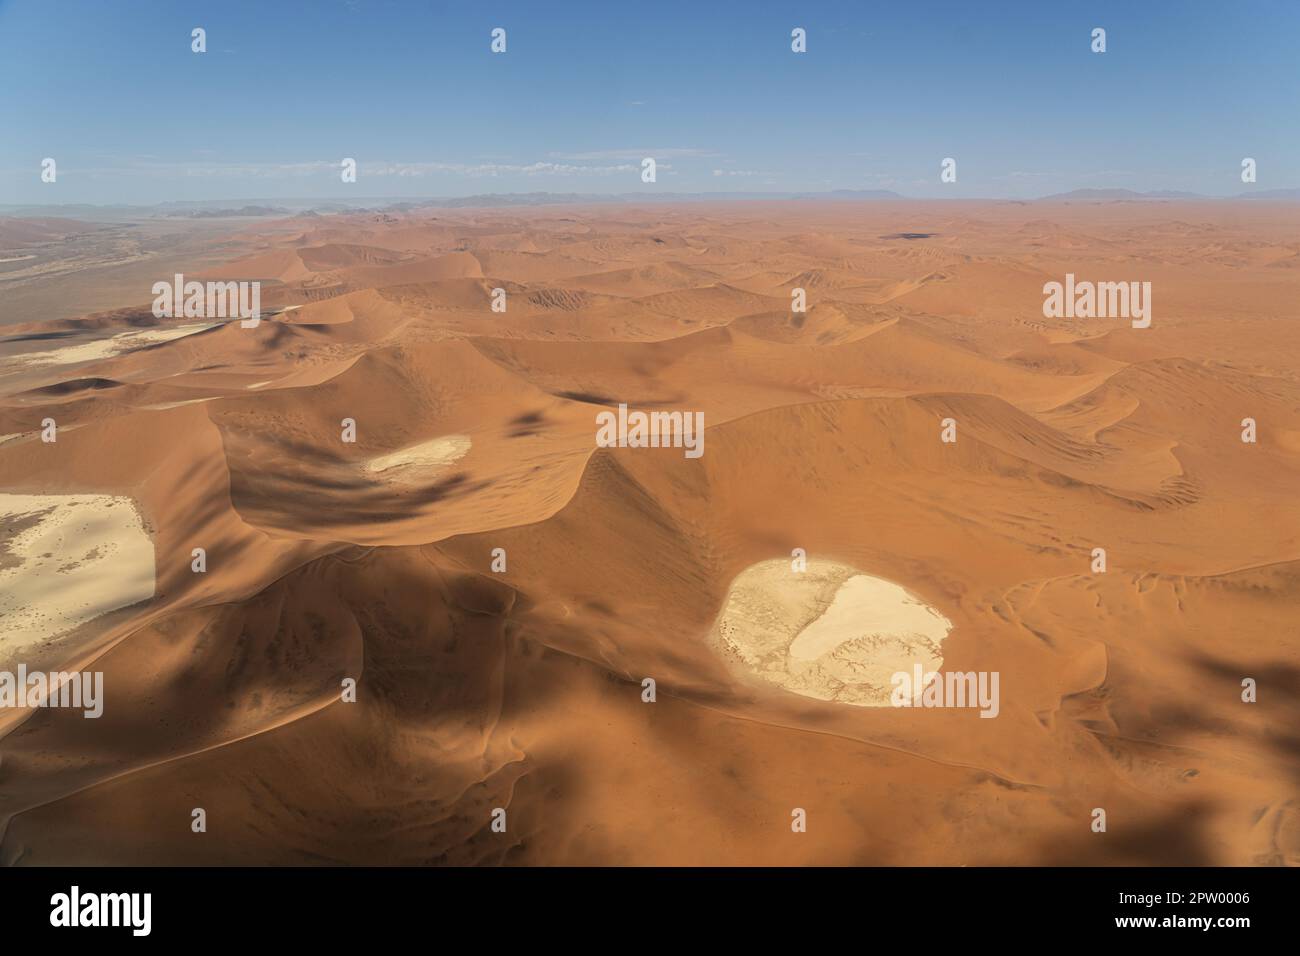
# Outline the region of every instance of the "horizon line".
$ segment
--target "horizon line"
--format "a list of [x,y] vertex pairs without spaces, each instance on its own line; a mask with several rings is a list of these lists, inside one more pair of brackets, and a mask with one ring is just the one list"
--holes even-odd
[[101,203],[82,201],[0,203],[0,210],[35,210],[69,208],[116,210],[154,210],[163,208],[226,209],[272,203],[305,205],[303,210],[269,210],[258,219],[280,212],[310,211],[314,207],[370,208],[370,204],[383,203],[387,208],[452,206],[473,207],[476,200],[498,205],[541,205],[697,201],[791,201],[808,200],[890,202],[984,202],[988,203],[1089,202],[1255,202],[1263,200],[1300,201],[1300,188],[1281,188],[1221,195],[1214,195],[1174,190],[1141,191],[1124,188],[1085,188],[1033,197],[997,196],[911,196],[891,190],[861,189],[748,191],[648,192],[591,193],[543,191],[480,193],[457,196],[365,196],[349,199],[332,196],[273,196],[124,203]]

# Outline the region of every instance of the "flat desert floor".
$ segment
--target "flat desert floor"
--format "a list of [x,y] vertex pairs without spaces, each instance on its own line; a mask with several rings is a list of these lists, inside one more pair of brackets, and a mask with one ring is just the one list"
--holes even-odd
[[[93,228],[80,229],[65,263],[50,249],[16,264],[25,321],[0,326],[0,666],[103,671],[103,717],[57,708],[0,710],[0,862],[8,864],[459,864],[1300,865],[1300,205],[1256,202],[897,202],[603,205],[309,216],[169,242],[172,255],[97,247]],[[153,317],[149,287],[173,275],[262,281],[262,324]],[[888,674],[914,661],[942,674],[997,673],[1000,702],[992,720],[973,707],[889,706]],[[597,415],[618,409],[704,413],[704,454],[692,459],[679,447],[597,447]],[[1043,285],[1078,280],[1151,283],[1149,328],[1122,317],[1045,319]],[[113,310],[68,318],[67,282],[78,300]]]

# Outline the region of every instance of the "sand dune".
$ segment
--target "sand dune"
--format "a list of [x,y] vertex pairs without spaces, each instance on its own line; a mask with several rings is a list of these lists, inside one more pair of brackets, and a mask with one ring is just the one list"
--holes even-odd
[[[1300,864],[1295,736],[1300,590],[1300,350],[1294,209],[1262,203],[916,203],[902,201],[514,208],[302,217],[222,237],[185,272],[267,282],[261,326],[160,326],[147,306],[7,329],[0,346],[0,657],[102,669],[112,704],[97,721],[62,712],[0,713],[0,859],[6,863],[739,864]],[[1153,281],[1154,321],[1044,318],[1042,286],[1065,275]],[[596,414],[619,408],[704,413],[706,445],[698,460],[673,447],[596,447]],[[967,709],[889,706],[892,674],[918,665],[926,672],[1000,674],[1000,709],[993,720]],[[189,840],[187,818],[199,792],[220,823],[220,840]],[[509,809],[507,839],[486,826],[493,807]],[[813,826],[791,839],[792,806],[806,807]],[[1088,829],[1095,806],[1109,810],[1108,835]],[[58,237],[41,222],[0,234]],[[57,420],[58,441],[40,440],[45,418]],[[1258,682],[1258,702],[1241,700],[1245,678]]]

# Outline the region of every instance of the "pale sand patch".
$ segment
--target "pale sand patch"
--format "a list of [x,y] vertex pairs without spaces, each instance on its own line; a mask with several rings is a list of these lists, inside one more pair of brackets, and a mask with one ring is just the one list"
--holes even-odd
[[184,400],[140,406],[143,410],[167,410],[210,401],[214,400],[214,396]]
[[470,437],[463,435],[447,435],[382,456],[370,459],[364,466],[367,472],[386,478],[412,479],[430,477],[465,456],[470,450],[472,443]]
[[216,326],[223,323],[200,323],[165,329],[150,329],[121,333],[102,339],[51,350],[26,353],[14,356],[12,360],[16,360],[27,366],[40,366],[54,364],[72,364],[107,359],[144,346],[175,340]]
[[810,559],[805,572],[794,572],[787,558],[761,562],[742,571],[734,580],[713,630],[713,640],[723,654],[749,673],[789,691],[809,697],[863,706],[890,706],[891,676],[920,664],[926,673],[936,671],[942,666],[941,645],[953,625],[946,617],[896,584],[835,562]]
[[270,384],[276,380],[267,380],[244,386],[246,390],[256,390]]
[[[32,438],[37,438],[41,435],[42,429],[37,429],[31,431],[0,435],[0,447],[12,442],[16,443],[22,440]],[[74,430],[84,427],[86,423],[74,423],[76,424],[62,425],[58,426],[58,434],[63,435]]]
[[0,664],[18,662],[25,650],[113,610],[152,598],[155,588],[155,551],[132,498],[92,494],[59,496],[0,494]]

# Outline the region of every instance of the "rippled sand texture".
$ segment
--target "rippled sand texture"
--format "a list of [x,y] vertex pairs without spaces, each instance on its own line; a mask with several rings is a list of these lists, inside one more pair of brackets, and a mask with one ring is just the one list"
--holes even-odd
[[[0,542],[0,651],[34,665],[90,664],[104,673],[104,716],[0,710],[0,863],[352,864],[1300,865],[1300,240],[1293,202],[916,202],[899,200],[409,209],[256,220],[218,235],[167,226],[168,252],[117,265],[95,245],[123,232],[79,227],[66,263],[22,263],[21,314],[51,316],[0,334],[0,480],[6,535]],[[200,281],[260,279],[263,317],[257,328],[155,320],[150,285],[177,272]],[[703,413],[708,439],[698,460],[675,448],[596,447],[597,415],[619,408]],[[1043,287],[1070,274],[1082,281],[1150,281],[1152,320],[1043,318]],[[998,708],[886,706],[892,673],[998,674]],[[115,311],[62,319],[80,301],[117,303]],[[193,807],[207,808],[209,833],[190,832]],[[807,811],[807,832],[791,833],[791,808]],[[1255,419],[1258,442],[1242,443],[1242,419]],[[1107,833],[1091,831],[1095,807],[1107,809]],[[490,828],[494,808],[508,811],[506,833]],[[57,421],[57,443],[41,441],[44,419]]]

